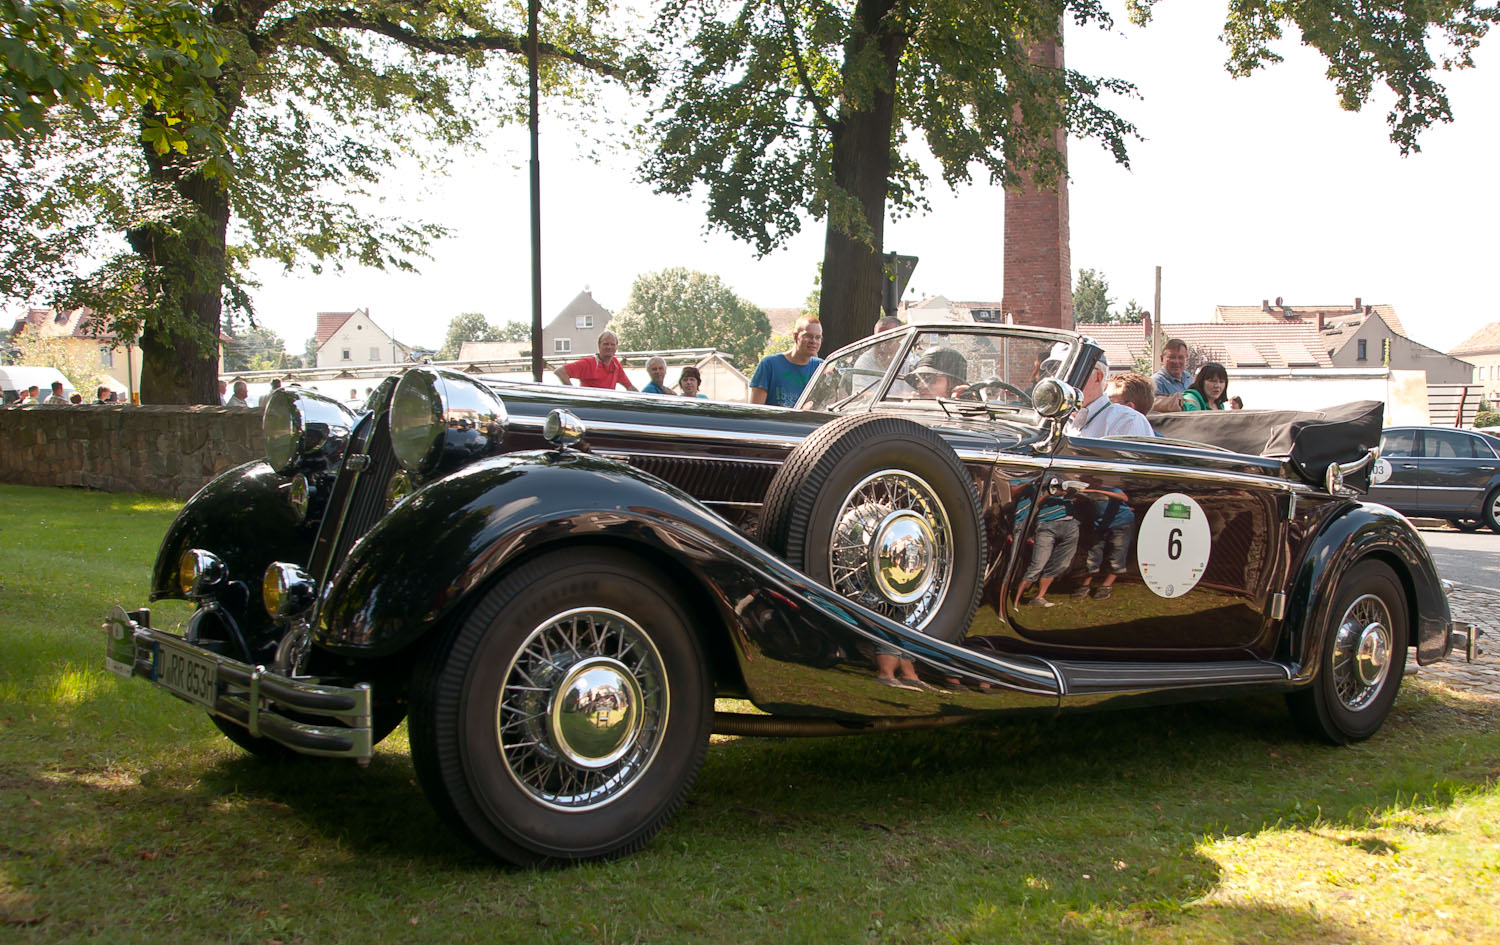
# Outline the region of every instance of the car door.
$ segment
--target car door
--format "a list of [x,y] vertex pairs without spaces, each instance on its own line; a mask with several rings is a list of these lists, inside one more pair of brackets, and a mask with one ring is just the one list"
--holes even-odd
[[1421,495],[1419,501],[1420,515],[1447,517],[1452,516],[1477,517],[1481,501],[1499,465],[1490,445],[1477,436],[1462,430],[1428,429],[1423,431],[1420,464]]
[[[1288,490],[1274,461],[1156,441],[1073,438],[1056,454],[1040,485],[1043,498],[1025,523],[1029,542],[1021,544],[1012,566],[1005,611],[1014,633],[1030,650],[1064,657],[1188,659],[1238,658],[1267,646],[1268,611],[1285,581]],[[1050,574],[1046,606],[1033,603],[1042,578]],[[1095,589],[1108,582],[1110,592],[1100,596]]]
[[1418,431],[1412,428],[1388,428],[1381,435],[1381,456],[1371,478],[1371,486],[1367,495],[1368,500],[1386,505],[1408,515],[1417,515],[1420,492],[1419,481],[1421,476]]

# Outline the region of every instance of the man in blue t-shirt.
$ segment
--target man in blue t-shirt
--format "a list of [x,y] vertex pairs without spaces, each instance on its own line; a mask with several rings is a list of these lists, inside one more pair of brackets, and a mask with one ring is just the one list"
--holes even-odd
[[1165,342],[1161,355],[1162,367],[1152,376],[1154,395],[1159,396],[1184,393],[1192,380],[1187,371],[1188,353],[1187,345],[1182,339],[1172,338]]
[[814,316],[804,316],[797,321],[794,327],[792,348],[786,352],[772,355],[761,360],[750,382],[751,403],[789,407],[794,406],[822,359],[815,356],[821,346],[823,331],[820,321]]

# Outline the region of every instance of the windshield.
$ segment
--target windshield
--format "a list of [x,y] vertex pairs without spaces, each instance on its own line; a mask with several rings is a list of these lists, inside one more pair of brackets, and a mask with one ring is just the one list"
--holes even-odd
[[965,401],[1025,410],[1031,407],[1031,391],[1039,380],[1058,374],[1072,352],[1072,345],[1052,337],[1008,333],[1003,330],[978,332],[935,328],[927,330],[891,332],[883,341],[879,335],[868,344],[844,350],[828,361],[804,399],[803,409],[846,411],[868,409],[875,401],[911,404],[922,401]]

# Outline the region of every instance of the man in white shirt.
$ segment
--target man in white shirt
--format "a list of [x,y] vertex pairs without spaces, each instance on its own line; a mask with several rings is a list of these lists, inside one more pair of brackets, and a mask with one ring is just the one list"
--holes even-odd
[[1108,365],[1102,354],[1092,370],[1082,392],[1083,406],[1068,419],[1067,430],[1068,435],[1095,438],[1129,436],[1154,437],[1154,432],[1147,418],[1132,407],[1111,401],[1105,393],[1105,383],[1108,373]]

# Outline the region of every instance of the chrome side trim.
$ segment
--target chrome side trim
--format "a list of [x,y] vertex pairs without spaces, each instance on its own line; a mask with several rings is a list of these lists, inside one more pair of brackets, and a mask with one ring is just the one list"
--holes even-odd
[[1283,591],[1277,591],[1272,594],[1270,600],[1267,615],[1274,620],[1281,620],[1285,617],[1287,606],[1287,594]]
[[1259,475],[1203,469],[1198,467],[1150,466],[1134,463],[1110,463],[1066,457],[1058,460],[1058,465],[1067,470],[1077,469],[1098,472],[1114,472],[1148,477],[1180,479],[1186,477],[1223,483],[1261,488],[1271,487],[1281,491],[1310,494],[1315,491],[1312,487],[1302,483],[1296,483],[1274,476],[1269,472]]

